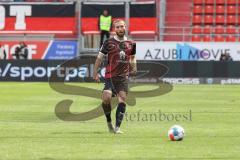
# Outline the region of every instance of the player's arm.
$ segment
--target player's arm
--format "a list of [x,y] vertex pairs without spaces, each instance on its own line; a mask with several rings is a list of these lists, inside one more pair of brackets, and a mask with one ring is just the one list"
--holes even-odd
[[136,56],[135,55],[131,55],[130,60],[131,69],[130,73],[133,75],[136,75],[137,71],[137,65]]
[[136,43],[133,43],[132,53],[131,54],[130,61],[130,65],[131,71],[130,69],[130,74],[135,75],[136,75],[137,71],[137,67],[136,52]]
[[93,76],[94,80],[97,82],[101,81],[100,80],[98,74],[98,70],[101,65],[101,64],[103,60],[104,54],[101,52],[100,51],[96,59],[94,67]]
[[102,62],[105,55],[107,55],[108,51],[108,40],[106,40],[101,47],[99,51],[99,53],[96,59],[93,73],[93,78],[94,78],[96,82],[100,82],[100,80],[98,74],[98,70],[101,65]]

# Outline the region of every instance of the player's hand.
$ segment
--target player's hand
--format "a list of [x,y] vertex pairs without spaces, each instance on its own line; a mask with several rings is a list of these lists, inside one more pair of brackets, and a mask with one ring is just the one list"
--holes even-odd
[[132,70],[129,74],[131,76],[136,76],[137,75],[137,71],[136,70]]
[[98,83],[100,82],[100,78],[99,78],[98,74],[94,76],[94,80]]

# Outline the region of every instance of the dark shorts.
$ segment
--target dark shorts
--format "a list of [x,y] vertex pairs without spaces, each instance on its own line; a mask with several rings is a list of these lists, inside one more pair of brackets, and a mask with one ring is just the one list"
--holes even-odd
[[103,90],[108,90],[112,91],[112,95],[115,96],[121,91],[126,91],[124,92],[128,93],[128,79],[125,77],[112,77],[114,78],[109,78],[105,79],[104,88]]

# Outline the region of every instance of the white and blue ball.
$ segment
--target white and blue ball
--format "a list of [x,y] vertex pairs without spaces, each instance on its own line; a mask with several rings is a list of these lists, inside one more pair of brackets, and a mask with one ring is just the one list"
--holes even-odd
[[179,125],[175,125],[171,127],[168,132],[168,136],[171,141],[179,141],[183,140],[184,136],[184,132],[185,134],[183,127],[182,127]]

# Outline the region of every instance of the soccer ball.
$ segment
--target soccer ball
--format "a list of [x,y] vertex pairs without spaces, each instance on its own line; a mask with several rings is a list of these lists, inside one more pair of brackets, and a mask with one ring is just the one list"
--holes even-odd
[[168,136],[171,141],[179,141],[183,140],[184,136],[184,129],[179,125],[175,125],[171,127],[168,132]]

